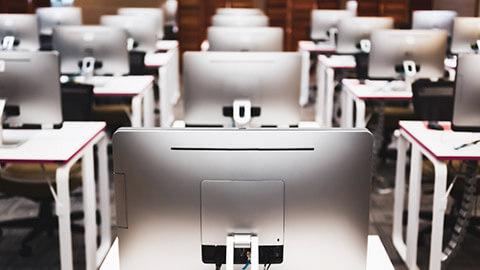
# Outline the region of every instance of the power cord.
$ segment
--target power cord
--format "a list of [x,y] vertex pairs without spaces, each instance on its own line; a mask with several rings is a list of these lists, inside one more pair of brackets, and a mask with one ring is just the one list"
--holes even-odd
[[475,195],[477,182],[477,175],[478,161],[465,161],[466,171],[463,195],[459,210],[458,211],[455,223],[453,227],[451,236],[443,252],[442,264],[445,269],[449,262],[455,257],[459,250],[467,232],[472,211],[475,207],[476,197]]

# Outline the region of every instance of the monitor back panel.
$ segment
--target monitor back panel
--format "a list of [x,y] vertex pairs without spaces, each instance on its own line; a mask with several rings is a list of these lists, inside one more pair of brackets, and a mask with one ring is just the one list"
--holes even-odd
[[464,55],[459,58],[458,62],[457,71],[454,94],[454,106],[452,124],[454,130],[476,131],[480,131],[480,76],[478,76],[478,70],[480,67],[480,55]]
[[232,118],[223,114],[223,107],[232,107],[234,100],[247,99],[251,101],[253,107],[261,107],[260,117],[252,117],[251,125],[256,127],[265,126],[284,126],[297,125],[300,121],[300,107],[298,103],[301,81],[301,57],[300,53],[269,52],[189,52],[184,54],[183,76],[185,113],[184,117],[186,125],[207,126],[218,125],[229,126],[232,122]]
[[19,109],[19,115],[12,116],[8,116],[3,122],[14,126],[33,125],[40,125],[51,126],[61,124],[62,120],[61,94],[59,78],[59,60],[57,52],[0,51],[0,98],[5,98],[7,101],[7,106],[13,106]]
[[[211,234],[226,219],[223,214],[207,235],[209,228],[201,228],[212,223],[212,215],[225,212],[226,203],[221,202],[218,212],[203,213],[201,209],[213,204],[201,196],[218,196],[232,188],[241,192],[249,189],[248,183],[262,183],[253,186],[259,190],[266,190],[263,194],[279,204],[278,208],[283,210],[283,263],[271,267],[278,270],[308,269],[365,269],[366,263],[369,211],[370,176],[372,145],[372,137],[367,131],[361,130],[229,130],[196,129],[192,130],[145,130],[123,129],[115,134],[113,141],[118,231],[121,269],[212,269],[214,265],[202,263],[202,243],[219,237]],[[263,219],[258,220],[258,213],[252,210],[252,215],[244,214],[245,223],[250,225],[242,229],[259,228],[260,245],[269,243],[271,235],[277,235],[281,229],[282,218],[278,216],[278,211],[266,212]],[[241,186],[223,185],[209,186],[212,182],[223,183],[245,183]],[[272,204],[258,208],[272,209]],[[228,230],[222,231],[226,239]],[[254,197],[245,196],[246,201]],[[255,198],[256,202],[266,198]]]

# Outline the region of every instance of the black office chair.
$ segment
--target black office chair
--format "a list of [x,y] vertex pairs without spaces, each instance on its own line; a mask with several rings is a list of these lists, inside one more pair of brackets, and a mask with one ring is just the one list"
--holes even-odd
[[[55,172],[58,166],[54,164],[47,164],[43,167],[35,164],[3,164],[0,171],[0,192],[7,195],[14,196],[23,197],[39,203],[39,210],[37,216],[4,221],[0,222],[0,237],[2,234],[2,228],[33,228],[22,241],[19,253],[22,256],[27,257],[31,255],[33,251],[29,244],[33,240],[46,231],[50,236],[58,225],[58,220],[53,211],[53,199],[45,174],[51,179],[55,188]],[[62,103],[63,119],[66,121],[82,121],[89,120],[92,109],[93,99],[93,86],[89,85],[68,83],[62,85]],[[72,167],[70,174],[70,190],[74,190],[81,185],[82,179],[80,162]],[[83,212],[72,212],[71,217],[72,221],[83,218]],[[77,232],[83,232],[84,230],[82,226],[72,223],[72,231]]]

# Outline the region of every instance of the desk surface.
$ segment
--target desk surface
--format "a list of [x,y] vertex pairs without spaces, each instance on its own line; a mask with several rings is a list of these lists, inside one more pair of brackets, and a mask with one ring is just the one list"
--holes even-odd
[[148,89],[152,86],[154,78],[153,76],[116,76],[112,77],[106,76],[94,76],[87,79],[80,77],[76,79],[76,81],[95,85],[94,86],[94,94],[98,96],[134,96],[139,94]]
[[[368,238],[367,266],[366,270],[395,270],[382,243],[380,239],[377,235],[369,235]],[[101,264],[100,270],[120,270],[119,262],[118,239],[119,238],[115,238],[111,248],[106,257],[102,265]]]
[[359,99],[365,100],[366,99],[377,99],[400,100],[410,100],[412,97],[412,92],[403,90],[397,91],[392,90],[388,87],[389,83],[387,80],[366,80],[364,84],[360,84],[359,80],[355,79],[344,79],[342,81],[344,88],[351,94]]
[[158,42],[157,40],[156,46],[157,50],[170,50],[178,47],[179,46],[179,42],[175,40],[159,40]]
[[401,130],[405,132],[417,142],[438,160],[480,160],[480,144],[468,146],[458,150],[455,150],[454,148],[466,143],[472,142],[480,139],[480,133],[464,132],[453,132],[450,127],[450,122],[439,122],[445,129],[441,131],[437,130],[428,129],[425,121],[400,121],[399,123]]
[[318,58],[319,63],[320,63],[324,65],[329,68],[336,69],[353,69],[357,66],[356,65],[355,57],[351,55],[332,55],[328,57],[329,56],[323,55],[319,55]]
[[329,43],[316,43],[312,41],[300,41],[299,40],[298,45],[299,50],[307,51],[312,52],[318,52],[323,53],[321,52],[328,53],[332,53],[336,52],[336,46]]
[[[91,141],[105,129],[105,122],[64,122],[61,129],[36,130],[14,129],[4,129],[3,134],[4,140],[7,146],[0,146],[0,162],[6,162],[29,163],[66,163],[87,145]],[[8,144],[17,142],[16,146],[8,146]]]

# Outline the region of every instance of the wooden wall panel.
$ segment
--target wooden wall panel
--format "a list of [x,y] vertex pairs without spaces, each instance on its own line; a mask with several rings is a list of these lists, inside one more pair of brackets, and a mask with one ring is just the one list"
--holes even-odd
[[121,7],[159,7],[167,0],[75,0],[74,6],[82,7],[83,18],[84,24],[98,24],[101,15],[110,14],[116,14],[117,9]]
[[446,10],[454,10],[458,12],[459,16],[468,16],[472,17],[477,15],[477,0],[435,0],[433,4],[433,9]]
[[0,12],[5,13],[34,13],[37,7],[43,7],[50,6],[50,0],[34,0],[30,1],[26,0],[0,0]]
[[[358,16],[389,16],[394,18],[397,27],[408,27],[410,22],[410,16],[411,12],[410,7],[410,0],[359,0],[358,11]],[[414,1],[419,1],[417,0],[411,0]]]

